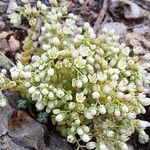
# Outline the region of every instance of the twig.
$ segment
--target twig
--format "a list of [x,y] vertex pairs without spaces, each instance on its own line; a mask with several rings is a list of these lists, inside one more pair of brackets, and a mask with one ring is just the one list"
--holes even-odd
[[1,52],[0,53],[0,66],[2,66],[4,68],[9,70],[11,67],[15,65],[14,63]]
[[96,33],[100,27],[101,24],[103,20],[106,13],[108,4],[108,0],[103,0],[103,4],[102,9],[101,9],[96,21],[94,25],[94,29]]

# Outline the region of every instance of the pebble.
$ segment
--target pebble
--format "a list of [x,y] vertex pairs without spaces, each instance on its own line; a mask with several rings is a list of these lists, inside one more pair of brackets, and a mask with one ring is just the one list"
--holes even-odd
[[5,3],[1,1],[0,2],[0,14],[4,13],[6,11],[7,7],[7,3]]
[[17,51],[20,47],[20,42],[18,40],[17,41],[13,35],[12,35],[9,40],[9,44],[11,51]]

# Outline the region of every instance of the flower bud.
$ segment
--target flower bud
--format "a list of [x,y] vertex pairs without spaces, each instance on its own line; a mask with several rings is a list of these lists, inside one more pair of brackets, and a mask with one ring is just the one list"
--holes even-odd
[[41,92],[44,96],[48,94],[48,90],[45,88],[44,89],[43,88]]
[[53,68],[49,68],[47,72],[47,73],[49,76],[53,76],[54,74],[54,69]]
[[104,105],[101,105],[98,109],[98,110],[100,113],[101,114],[105,114],[106,113],[106,109]]
[[111,137],[110,138],[114,137],[114,134],[116,134],[112,131],[108,131],[107,133],[107,137]]
[[80,134],[80,136],[84,134],[83,129],[81,128],[77,128],[77,132],[79,136]]
[[29,88],[28,91],[31,95],[32,94],[36,91],[36,87],[33,86]]
[[128,113],[129,110],[127,106],[125,105],[123,105],[122,108],[121,108],[123,113]]
[[81,136],[82,141],[86,143],[90,141],[91,139],[89,135],[85,133]]
[[93,100],[94,99],[98,99],[100,96],[99,92],[96,91],[92,93]]
[[87,133],[89,133],[90,129],[88,126],[84,125],[82,127],[84,132]]
[[136,118],[136,114],[134,113],[128,113],[127,116],[130,120],[132,120]]
[[49,92],[48,94],[48,98],[51,100],[54,99],[54,95],[53,92]]
[[68,135],[67,137],[67,141],[71,143],[75,143],[76,138],[72,135]]
[[101,150],[108,150],[107,146],[105,144],[101,143],[100,142],[98,149]]
[[70,102],[68,106],[69,109],[72,110],[75,108],[75,103],[74,102]]
[[89,142],[86,144],[86,148],[90,150],[94,149],[95,147],[96,149],[96,144],[97,146],[96,142]]
[[119,110],[115,110],[114,113],[114,114],[117,118],[120,117],[121,114]]
[[86,118],[90,120],[91,118],[92,120],[94,116],[89,112],[86,112],[85,115]]
[[79,80],[76,81],[76,86],[77,88],[81,88],[82,86],[82,82]]
[[59,122],[63,121],[64,117],[64,114],[58,114],[55,118],[56,121]]

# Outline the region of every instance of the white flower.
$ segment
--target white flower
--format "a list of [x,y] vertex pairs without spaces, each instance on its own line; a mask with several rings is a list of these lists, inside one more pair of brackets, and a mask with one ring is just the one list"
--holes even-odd
[[94,118],[94,117],[91,112],[86,112],[85,115],[86,118],[90,120]]
[[84,25],[84,29],[89,29],[90,28],[90,24],[87,22],[85,22]]
[[47,95],[49,93],[47,89],[45,88],[44,89],[43,88],[41,92],[44,96]]
[[33,86],[29,88],[28,91],[31,95],[32,94],[35,93],[36,89],[37,88]]
[[43,62],[47,62],[48,61],[48,57],[44,54],[41,55],[41,59]]
[[53,68],[49,68],[47,72],[47,73],[49,76],[53,76],[54,74],[54,69]]
[[125,57],[122,57],[119,62],[118,61],[117,67],[122,70],[125,70],[127,66],[127,62]]
[[120,91],[126,91],[127,90],[127,86],[125,82],[123,80],[119,83],[118,87]]
[[111,50],[113,53],[118,53],[119,52],[119,48],[117,47],[113,47],[112,45]]
[[2,98],[1,100],[0,98],[0,107],[2,107],[6,106],[6,99]]
[[46,9],[47,11],[47,6],[45,4],[41,4],[41,10],[45,11]]
[[124,93],[122,92],[117,92],[116,97],[121,100],[122,99],[124,98]]
[[93,57],[88,57],[87,59],[89,63],[93,64],[95,60]]
[[146,127],[150,127],[150,123],[147,121],[138,120],[138,123],[139,127],[145,129]]
[[129,94],[125,94],[124,97],[124,99],[128,100],[128,101],[132,100],[133,96]]
[[106,109],[104,105],[100,105],[102,106],[99,106],[98,110],[100,113],[101,114],[105,114],[106,113]]
[[65,118],[64,114],[58,114],[55,118],[56,121],[59,122],[63,121],[64,117]]
[[48,54],[51,59],[56,59],[58,57],[59,53],[59,51],[55,48],[57,47],[53,47],[52,49],[48,51]]
[[108,150],[107,146],[105,144],[101,143],[100,142],[98,149],[99,150]]
[[28,88],[32,85],[28,82],[25,82],[24,85],[24,86]]
[[54,45],[59,45],[60,43],[60,41],[58,37],[54,37],[53,39],[52,37],[52,43],[53,41]]
[[103,81],[107,80],[107,75],[101,72],[98,72],[97,75],[97,79],[100,81],[105,82]]
[[84,84],[88,83],[88,79],[87,76],[82,76],[82,79],[81,79]]
[[40,82],[40,78],[37,74],[34,79],[36,82]]
[[103,91],[107,94],[111,93],[112,91],[112,90],[111,86],[107,85],[105,85],[103,89]]
[[119,110],[116,109],[114,112],[114,114],[117,118],[120,117],[121,114]]
[[40,79],[44,78],[45,74],[45,72],[43,71],[39,73],[39,77]]
[[135,119],[136,118],[136,114],[131,112],[130,111],[127,115],[127,117],[131,120]]
[[68,106],[69,109],[72,110],[75,108],[76,104],[74,102],[70,102]]
[[37,1],[37,7],[39,7],[40,8],[42,4],[41,1]]
[[142,98],[140,98],[138,99],[143,106],[149,106],[150,104],[150,98],[144,97]]
[[88,74],[88,78],[91,83],[96,83],[97,81],[97,77],[96,73],[92,74],[94,75]]
[[89,142],[86,144],[86,148],[90,150],[94,149],[95,148],[96,148],[97,143],[95,142]]
[[77,128],[77,132],[79,136],[80,134],[80,136],[84,134],[83,129],[81,128]]
[[94,99],[98,99],[100,97],[100,93],[96,91],[92,93],[93,100]]
[[77,68],[84,68],[86,63],[86,60],[84,59],[80,56],[74,60],[74,63]]
[[8,16],[10,18],[10,22],[16,26],[18,26],[21,22],[21,18],[19,14],[15,13],[11,14]]
[[111,77],[112,80],[118,80],[119,79],[119,75],[117,74],[113,74]]
[[90,129],[88,126],[84,125],[82,127],[84,132],[87,133],[89,133]]
[[98,110],[94,107],[92,107],[89,109],[91,114],[94,116],[96,115],[97,111]]
[[76,119],[74,123],[77,125],[80,125],[81,122],[80,119]]
[[60,113],[60,109],[54,109],[53,111],[53,115],[54,113],[55,115]]
[[6,69],[2,69],[1,72],[2,73],[5,75],[7,74],[7,70]]
[[62,98],[65,94],[63,90],[59,89],[56,91],[56,95],[58,98]]
[[19,72],[17,71],[11,71],[11,76],[13,79],[18,78],[19,74]]
[[81,136],[82,141],[86,143],[90,141],[91,139],[89,135],[85,133]]
[[24,72],[23,76],[26,78],[31,78],[32,75],[31,72],[27,71],[28,72]]
[[42,99],[42,94],[38,91],[34,91],[36,92],[32,94],[32,100],[35,101],[41,101]]
[[10,7],[12,10],[16,10],[18,7],[17,3],[16,2],[12,2],[10,3]]
[[[51,48],[50,45],[44,44],[43,43],[42,48],[45,50],[49,50]],[[43,59],[42,58],[42,60],[43,60]]]
[[116,134],[112,131],[107,131],[107,137],[111,137],[110,138],[114,137],[114,134]]
[[125,105],[123,105],[121,109],[122,109],[122,112],[127,113],[128,113],[129,110],[127,106]]
[[35,105],[38,110],[40,110],[44,109],[44,105],[40,102],[37,102],[36,105]]
[[48,94],[48,98],[51,100],[55,99],[54,98],[54,96],[53,92],[49,92]]
[[86,98],[87,97],[85,97],[83,92],[79,93],[76,93],[76,101],[82,103],[83,103]]
[[72,135],[68,135],[67,137],[67,141],[71,143],[75,143],[76,138]]
[[82,84],[81,80],[77,80],[76,82],[76,86],[77,88],[81,88],[83,84]]

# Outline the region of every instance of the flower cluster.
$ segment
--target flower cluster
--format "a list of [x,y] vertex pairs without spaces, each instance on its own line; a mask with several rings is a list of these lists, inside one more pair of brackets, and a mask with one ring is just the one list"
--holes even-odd
[[[117,149],[127,150],[127,146],[125,143],[134,131],[138,131],[140,140],[142,143],[146,142],[150,139],[143,129],[150,125],[148,122],[136,119],[136,115],[145,113],[145,109],[144,106],[150,105],[150,99],[145,96],[147,91],[143,86],[143,80],[145,72],[144,68],[138,63],[138,57],[134,55],[130,55],[130,50],[124,43],[120,44],[118,41],[119,37],[114,34],[114,30],[108,30],[104,28],[98,37],[88,22],[84,23],[83,26],[77,26],[77,17],[73,14],[67,12],[67,8],[64,6],[58,6],[55,0],[53,2],[50,8],[38,1],[37,4],[37,8],[29,6],[31,5],[25,1],[24,7],[17,7],[18,12],[25,10],[21,15],[25,16],[30,15],[34,16],[34,10],[41,20],[40,35],[38,38],[39,46],[38,51],[33,55],[29,64],[24,65],[20,62],[10,70],[12,80],[17,84],[17,88],[21,93],[23,97],[35,103],[36,108],[40,111],[46,111],[51,117],[53,122],[70,143],[77,143],[78,149],[84,147],[88,149],[106,150],[110,147]],[[36,23],[33,17],[28,22]]]

